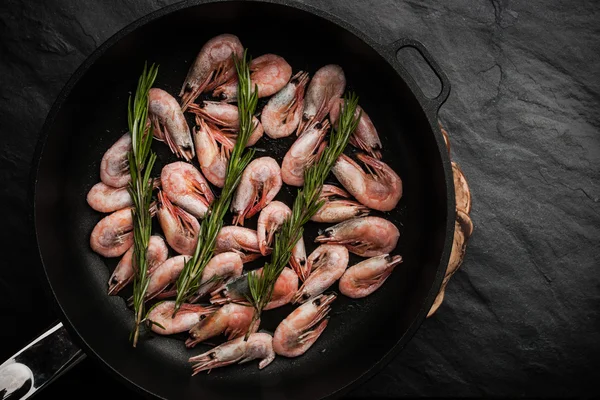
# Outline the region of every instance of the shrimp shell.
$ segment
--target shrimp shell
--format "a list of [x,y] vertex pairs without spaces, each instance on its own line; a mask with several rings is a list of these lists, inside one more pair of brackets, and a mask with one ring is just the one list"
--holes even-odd
[[198,343],[213,337],[223,334],[230,340],[244,335],[250,329],[253,334],[258,327],[260,320],[251,327],[252,320],[254,315],[254,308],[252,307],[229,303],[220,308],[216,312],[205,318],[204,318],[189,331],[190,336],[185,343],[188,348],[194,347]]
[[146,300],[149,300],[155,297],[165,290],[168,286],[176,282],[186,263],[191,257],[187,255],[179,255],[168,259],[154,269],[154,271],[150,277],[146,293]]
[[326,223],[337,223],[345,221],[352,218],[365,216],[369,214],[369,209],[363,205],[353,200],[348,200],[350,194],[334,185],[324,184],[319,198],[325,201],[324,205],[311,217],[311,221]]
[[241,58],[244,49],[238,37],[231,34],[221,34],[207,41],[201,49],[188,72],[178,97],[181,97],[182,110],[185,111],[188,105],[196,99],[201,93],[211,90],[227,81],[236,74],[233,55]]
[[283,159],[281,170],[282,180],[287,184],[293,186],[304,186],[304,174],[307,168],[312,165],[320,152],[318,150],[322,144],[325,136],[330,126],[329,122],[326,119],[323,123],[319,122],[306,129],[297,139],[288,150]]
[[367,217],[355,218],[342,222],[332,227],[325,229],[314,241],[322,243],[340,244],[346,246],[350,252],[363,257],[373,257],[392,252],[396,247],[400,234],[396,226],[392,223],[380,217],[368,216]]
[[384,255],[373,257],[363,261],[347,269],[341,278],[339,284],[339,289],[341,293],[348,297],[355,298],[362,298],[371,294],[381,287],[393,271],[396,265],[402,262],[402,257],[398,255],[392,256],[385,254]]
[[315,249],[308,258],[308,267],[310,274],[296,293],[292,301],[294,304],[303,303],[312,298],[321,294],[337,281],[344,273],[348,265],[349,259],[349,255],[348,251],[344,246],[338,245],[330,245],[324,244]]
[[247,166],[243,173],[233,198],[231,205],[231,210],[234,214],[233,225],[243,225],[245,219],[253,216],[270,203],[277,194],[282,186],[281,171],[277,162],[272,157],[262,157],[254,160]]
[[242,364],[260,358],[259,369],[263,369],[274,360],[275,356],[272,344],[273,339],[271,335],[262,332],[250,334],[247,339],[243,338],[237,338],[222,344],[204,353],[190,358],[188,362],[193,363],[193,375],[203,371],[221,367],[237,363]]
[[170,201],[182,208],[197,218],[203,218],[208,210],[209,205],[214,201],[214,195],[207,182],[200,172],[192,165],[184,162],[174,162],[163,167],[161,174],[162,189]]
[[175,301],[165,301],[160,303],[148,313],[147,320],[150,321],[152,331],[158,334],[165,335],[170,335],[187,331],[199,322],[203,318],[215,312],[219,308],[214,306],[203,306],[195,304],[183,303],[175,314]]
[[133,244],[133,228],[132,209],[129,207],[114,212],[100,220],[95,226],[90,237],[90,245],[93,251],[105,257],[118,257],[124,254]]
[[242,274],[243,264],[240,254],[236,252],[225,252],[214,255],[211,259],[205,266],[201,277],[200,288],[196,297],[193,302],[198,300],[230,280],[238,277]]
[[226,252],[233,251],[241,255],[243,263],[247,263],[261,257],[257,232],[251,229],[237,226],[226,226],[221,228],[217,236],[215,246],[215,254]]
[[[381,153],[382,145],[377,130],[369,117],[360,106],[357,106],[354,116],[355,118],[360,116],[357,127],[349,139],[349,143],[358,148],[368,153],[373,157],[380,160],[382,157]],[[333,105],[330,111],[330,119],[333,126],[337,128],[337,121],[342,107],[344,103],[344,99],[338,99],[337,103]]]
[[154,128],[154,137],[158,140],[166,142],[172,152],[178,157],[190,161],[194,158],[195,154],[194,146],[189,127],[176,99],[164,90],[156,88],[151,88],[148,94],[148,113]]
[[102,182],[99,182],[92,187],[88,193],[86,199],[91,208],[97,211],[107,213],[113,212],[133,205],[133,201],[129,193],[127,186],[117,188],[109,186]]
[[283,224],[291,215],[291,209],[285,204],[279,201],[273,201],[264,208],[260,213],[257,224],[257,231],[259,247],[262,255],[265,256],[271,253],[271,246],[275,233],[280,229]]
[[[115,295],[132,280],[134,275],[133,258],[134,246],[131,246],[127,252],[125,253],[110,277],[108,284],[108,295]],[[154,272],[155,268],[164,262],[168,256],[168,249],[162,237],[156,235],[152,235],[149,240],[146,259],[148,264],[147,272],[150,276]]]
[[195,217],[176,205],[174,206],[163,192],[159,191],[158,196],[159,200],[158,213],[158,219],[168,244],[172,248],[177,252],[181,254],[193,254],[198,240],[200,225],[198,221]]
[[[257,92],[258,98],[271,96],[281,90],[287,83],[290,79],[292,73],[292,69],[285,59],[277,55],[271,54],[265,54],[252,60],[249,65],[252,87],[257,87]],[[238,78],[237,80],[237,74],[231,77],[229,81],[218,87],[212,92],[212,96],[228,102],[233,102],[237,101]]]
[[372,209],[382,211],[390,211],[394,209],[402,196],[402,181],[395,171],[386,164],[381,161],[364,154],[357,154],[358,159],[366,165],[369,172],[365,172],[357,163],[345,154],[341,154],[333,168],[332,172],[348,192],[354,196],[360,203]]
[[305,303],[296,309],[283,320],[276,328],[273,338],[273,348],[276,354],[287,357],[297,357],[305,353],[316,341],[323,332],[328,324],[328,320],[327,316],[330,310],[330,305],[336,298],[335,294],[321,295]]
[[315,74],[309,84],[304,101],[303,116],[297,131],[298,135],[313,124],[320,122],[326,117],[337,100],[344,92],[346,81],[344,73],[341,67],[333,64],[329,64],[319,69]]
[[104,184],[117,188],[127,186],[131,179],[129,170],[128,153],[132,148],[131,134],[127,132],[112,145],[104,154],[101,161],[100,170],[100,179]]
[[203,174],[209,182],[221,189],[224,185],[229,155],[234,144],[220,134],[219,130],[215,127],[210,127],[204,120],[197,118],[197,127],[194,127],[194,139],[198,161]]
[[270,99],[261,112],[261,119],[265,132],[270,138],[275,139],[286,137],[291,135],[298,126],[302,115],[304,100],[305,89],[309,79],[308,72],[299,71],[290,81],[287,85]]

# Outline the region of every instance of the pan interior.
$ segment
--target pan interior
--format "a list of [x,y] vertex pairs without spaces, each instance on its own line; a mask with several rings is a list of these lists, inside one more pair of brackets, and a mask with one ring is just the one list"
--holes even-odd
[[[267,398],[314,398],[327,396],[354,381],[376,364],[396,345],[407,340],[406,334],[420,312],[435,279],[445,240],[446,190],[441,158],[427,119],[415,97],[399,75],[373,48],[343,28],[311,13],[276,4],[227,2],[198,5],[163,16],[129,33],[104,52],[83,75],[62,103],[49,130],[37,177],[35,201],[35,220],[41,255],[52,290],[70,325],[77,333],[83,346],[90,349],[117,373],[150,393],[167,398],[238,398],[242,396],[259,396]],[[220,33],[236,33],[253,57],[271,52],[283,56],[296,72],[301,69],[313,74],[321,66],[331,63],[342,65],[350,88],[360,95],[360,104],[377,127],[383,143],[383,159],[403,178],[404,194],[396,210],[389,213],[373,213],[393,221],[400,229],[401,237],[395,253],[405,258],[382,288],[367,298],[354,300],[341,296],[334,302],[328,327],[313,347],[302,357],[291,359],[280,357],[260,372],[255,363],[218,369],[191,378],[187,358],[209,349],[205,344],[188,351],[179,338],[144,335],[137,349],[132,349],[128,339],[134,318],[122,297],[110,297],[106,294],[108,278],[119,259],[104,259],[90,250],[89,241],[90,232],[103,215],[92,210],[86,203],[86,194],[98,180],[101,156],[127,129],[127,101],[145,61],[159,63],[160,69],[155,85],[176,96],[190,66],[203,43]],[[272,141],[267,138],[257,144],[257,156],[271,155],[280,162],[294,138]],[[294,308],[288,306],[265,313],[262,329],[273,332],[278,322]],[[157,142],[153,146],[159,156],[155,177],[163,165],[176,160],[163,143]],[[308,254],[315,248],[314,239],[326,225],[311,223],[304,234]],[[290,204],[295,190],[284,186],[277,198]]]

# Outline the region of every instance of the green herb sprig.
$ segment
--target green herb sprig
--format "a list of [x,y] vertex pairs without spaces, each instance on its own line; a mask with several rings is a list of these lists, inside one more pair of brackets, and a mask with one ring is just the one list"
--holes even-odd
[[248,281],[251,297],[248,299],[256,310],[253,323],[257,321],[262,311],[270,300],[275,282],[289,261],[293,247],[303,234],[303,227],[322,206],[324,202],[319,197],[324,183],[335,163],[344,150],[351,135],[357,127],[360,116],[355,117],[355,113],[358,102],[358,96],[352,93],[345,96],[344,103],[341,107],[337,128],[332,130],[328,145],[315,163],[306,169],[304,187],[299,190],[294,202],[291,215],[284,223],[281,229],[275,236],[271,261],[265,264],[261,274],[251,271],[248,275]]
[[228,163],[225,181],[220,197],[214,201],[209,210],[209,214],[201,223],[198,242],[193,256],[186,263],[177,281],[177,292],[175,313],[184,302],[195,295],[199,288],[202,274],[204,268],[213,255],[217,236],[223,225],[223,218],[229,208],[234,192],[241,178],[242,173],[254,156],[254,149],[246,149],[247,141],[254,129],[253,117],[257,106],[258,96],[258,91],[256,87],[252,87],[249,65],[251,60],[246,59],[248,58],[245,50],[242,59],[238,59],[234,56],[235,65],[238,76],[238,96],[239,132]]
[[135,320],[135,324],[131,337],[133,348],[137,345],[140,327],[144,315],[144,300],[149,281],[146,256],[152,228],[152,217],[150,209],[152,198],[153,185],[150,175],[156,159],[156,155],[151,149],[153,135],[152,126],[147,124],[148,112],[148,93],[154,82],[158,73],[158,66],[153,65],[148,69],[145,63],[143,71],[138,81],[138,85],[133,102],[130,95],[128,103],[128,123],[132,141],[132,150],[128,152],[128,157],[131,179],[128,190],[133,200],[132,216],[133,220],[134,245],[133,262],[135,273],[133,283],[133,301]]

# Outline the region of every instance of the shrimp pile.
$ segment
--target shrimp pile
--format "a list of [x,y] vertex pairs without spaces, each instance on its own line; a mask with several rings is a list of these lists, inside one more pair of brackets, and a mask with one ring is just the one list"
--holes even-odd
[[[242,173],[217,238],[210,261],[205,265],[193,295],[174,313],[178,279],[201,242],[201,220],[207,217],[225,182],[229,162],[239,132],[238,81],[234,58],[243,56],[244,48],[239,38],[231,34],[221,34],[203,44],[189,69],[178,94],[156,87],[149,90],[148,121],[156,137],[169,151],[170,161],[158,159],[152,179],[155,200],[150,209],[156,231],[151,238],[147,251],[149,281],[146,293],[149,309],[146,321],[156,335],[187,334],[186,347],[205,346],[190,358],[194,374],[220,367],[257,360],[259,369],[267,367],[276,357],[298,357],[310,349],[326,331],[331,310],[338,296],[357,299],[372,295],[385,283],[403,258],[395,252],[400,236],[399,228],[382,213],[394,210],[402,199],[402,181],[397,172],[383,160],[384,149],[377,130],[377,121],[369,117],[365,109],[357,107],[358,126],[348,141],[355,149],[339,156],[332,170],[331,179],[323,186],[319,198],[323,204],[308,224],[319,224],[319,237],[302,236],[291,250],[289,262],[277,277],[264,312],[278,307],[289,314],[270,332],[259,331],[261,320],[249,300],[252,295],[248,277],[251,270],[261,277],[264,269],[255,267],[254,261],[271,254],[280,231],[292,214],[292,204],[282,202],[281,192],[295,194],[305,183],[305,172],[317,161],[328,144],[328,134],[338,126],[347,79],[341,66],[330,63],[315,71],[294,70],[284,58],[275,54],[260,55],[250,62],[251,80],[263,105],[253,118],[254,128],[246,145],[257,147],[256,155]],[[121,258],[108,279],[108,294],[126,296],[136,271],[133,259],[133,201],[128,188],[130,180],[128,154],[132,150],[131,135],[125,132],[105,153],[100,164],[99,182],[88,189],[87,202],[93,211],[104,214],[90,233],[90,248],[102,258]],[[471,209],[467,184],[456,166],[456,185],[466,189],[457,195],[457,205]],[[463,235],[456,238],[452,261],[456,266],[469,229],[464,217],[459,224]],[[281,148],[282,143],[291,143],[280,153],[269,156],[270,148]],[[219,338],[227,340],[211,349],[205,347]],[[149,304],[159,301],[153,309]]]

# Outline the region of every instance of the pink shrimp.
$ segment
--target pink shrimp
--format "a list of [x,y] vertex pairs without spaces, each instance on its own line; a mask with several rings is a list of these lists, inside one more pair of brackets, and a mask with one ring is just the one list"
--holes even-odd
[[203,318],[217,311],[219,307],[211,306],[203,306],[195,304],[183,303],[175,315],[175,301],[165,301],[160,303],[148,313],[147,319],[150,323],[152,331],[158,334],[165,335],[170,335],[187,331],[197,324]]
[[170,201],[182,208],[197,218],[203,218],[214,199],[214,195],[207,182],[199,171],[193,165],[183,162],[174,162],[163,167],[161,174],[162,189]]
[[348,200],[350,194],[334,185],[324,184],[320,195],[320,199],[324,200],[325,204],[315,213],[311,219],[312,221],[324,223],[338,223],[352,218],[365,216],[369,214],[369,209],[363,205],[353,200]]
[[283,159],[281,171],[282,179],[286,184],[294,186],[304,186],[304,174],[306,169],[313,164],[319,153],[323,150],[322,144],[325,136],[330,126],[329,122],[326,119],[323,123],[319,122],[306,129],[297,139],[289,149]]
[[234,214],[233,223],[243,225],[245,219],[253,216],[270,203],[277,194],[282,186],[281,171],[277,162],[272,157],[262,157],[254,160],[247,166],[243,173],[239,184],[234,195],[231,205],[231,210]]
[[[108,283],[108,295],[115,295],[132,280],[134,275],[133,256],[134,247],[132,246],[124,255],[116,267],[111,276]],[[168,256],[168,249],[162,237],[154,235],[149,240],[146,258],[148,265],[147,272],[150,276],[154,272],[155,268],[164,262]]]
[[193,375],[206,370],[210,372],[213,368],[217,368],[230,365],[236,363],[242,364],[256,359],[260,360],[259,365],[259,369],[263,369],[274,360],[275,356],[272,344],[273,339],[271,335],[262,332],[260,333],[254,333],[248,336],[247,340],[242,337],[226,342],[204,353],[190,358],[188,362],[193,363]]
[[127,186],[131,179],[129,168],[128,153],[132,148],[131,134],[127,132],[104,153],[100,167],[100,177],[102,182],[107,185],[117,188]]
[[316,242],[323,243],[340,244],[346,246],[350,252],[363,257],[372,257],[389,253],[396,247],[400,234],[396,226],[392,223],[380,217],[368,216],[367,217],[355,218],[342,222],[332,227],[325,229],[322,234],[315,239]]
[[273,348],[276,354],[287,357],[297,357],[305,353],[316,341],[323,332],[328,324],[328,320],[327,316],[330,310],[330,305],[336,298],[335,294],[328,295],[320,295],[297,308],[282,321],[276,328],[273,338]]
[[[215,125],[224,131],[233,132],[225,135],[234,142],[237,140],[237,133],[239,130],[239,113],[236,105],[226,103],[210,101],[203,101],[198,104],[190,104],[189,111],[195,114],[208,123]],[[263,136],[263,127],[257,117],[253,117],[253,122],[255,127],[248,140],[247,147],[253,146]]]
[[402,257],[398,255],[394,256],[388,254],[384,254],[363,261],[347,269],[341,278],[339,284],[339,291],[346,296],[353,298],[362,298],[371,294],[381,287],[392,272],[396,265],[402,262]]
[[207,125],[202,119],[197,118],[197,125],[194,129],[194,140],[198,159],[200,167],[206,179],[216,186],[222,188],[224,185],[229,156],[234,144],[230,139],[223,135],[216,127]]
[[285,220],[289,218],[291,214],[290,208],[284,203],[277,201],[273,201],[264,208],[260,213],[257,224],[257,231],[259,246],[262,255],[267,256],[271,251],[271,245],[275,234],[281,227],[285,221]]
[[[223,334],[230,340],[244,335],[250,328],[254,314],[254,308],[252,307],[229,303],[220,308],[214,313],[198,322],[189,332],[190,336],[185,343],[188,348],[194,347],[198,343],[202,342],[210,338]],[[259,325],[259,321],[253,325],[253,329],[257,329]]]
[[261,120],[266,134],[272,139],[276,139],[290,136],[297,127],[300,121],[302,114],[304,99],[305,89],[309,79],[307,72],[300,71],[293,77],[287,85],[270,99],[261,112]]
[[152,299],[167,289],[171,284],[175,283],[182,271],[186,263],[191,257],[187,255],[179,255],[168,259],[155,268],[153,273],[151,274],[146,293],[146,300]]
[[302,236],[300,238],[292,250],[292,256],[290,259],[290,265],[299,278],[303,281],[307,279],[310,272],[308,268],[307,259],[304,240]]
[[189,104],[195,100],[202,93],[211,90],[227,81],[236,74],[233,56],[241,58],[243,51],[243,47],[238,37],[230,34],[223,34],[215,37],[206,42],[200,51],[188,72],[179,95],[182,105],[182,110],[185,111]]
[[[357,126],[355,130],[352,134],[349,140],[350,144],[368,153],[373,157],[380,160],[382,157],[381,153],[382,145],[377,130],[369,117],[360,106],[357,106],[354,115],[356,119],[360,113],[360,118]],[[344,103],[344,99],[338,99],[337,103],[333,105],[330,111],[330,119],[333,126],[336,127],[340,112],[340,107],[342,107]]]
[[215,248],[215,254],[232,251],[237,252],[242,257],[242,261],[245,263],[255,260],[261,256],[258,240],[257,232],[251,229],[237,226],[224,226],[219,232],[216,239]]
[[123,208],[133,206],[133,201],[129,193],[127,186],[117,188],[107,185],[102,182],[99,182],[92,187],[88,194],[86,199],[91,208],[97,211],[107,213],[113,212]]
[[344,246],[338,245],[329,245],[325,244],[320,246],[312,252],[308,258],[308,267],[311,272],[292,300],[294,304],[303,303],[312,298],[321,294],[337,281],[344,273],[348,265],[349,257],[348,251]]
[[[290,79],[292,71],[291,67],[284,58],[273,54],[266,54],[256,58],[251,61],[249,66],[251,74],[252,87],[257,87],[259,98],[270,96],[281,90],[287,83]],[[232,75],[228,81],[214,90],[212,95],[228,102],[233,102],[237,101],[237,90],[238,82],[237,75]]]
[[195,155],[194,146],[189,127],[176,99],[164,90],[156,88],[151,88],[148,94],[148,113],[154,129],[154,137],[158,140],[166,142],[172,152],[178,157],[183,158],[187,161],[191,161]]
[[199,290],[196,297],[191,301],[194,302],[226,283],[230,280],[238,277],[242,274],[243,264],[240,254],[236,252],[223,252],[215,255],[206,265],[202,273]]
[[332,170],[334,174],[347,191],[351,194],[361,203],[369,208],[381,211],[389,211],[394,209],[402,196],[402,180],[388,165],[376,159],[364,154],[357,154],[358,159],[366,165],[369,172],[365,172],[356,162],[343,153],[338,159]]
[[158,211],[158,219],[168,244],[172,248],[177,252],[181,254],[193,254],[197,243],[199,233],[200,225],[196,218],[178,206],[172,204],[162,191],[159,191],[158,196],[159,200]]
[[337,100],[344,93],[346,82],[345,76],[341,66],[330,64],[319,69],[315,74],[309,84],[304,101],[303,116],[297,131],[298,135],[310,126],[323,120],[327,115]]
[[[298,277],[292,269],[286,267],[282,271],[275,282],[269,303],[263,309],[268,310],[283,306],[291,301],[298,289]],[[250,305],[246,299],[251,295],[248,283],[248,274],[243,275],[214,291],[210,300],[211,303],[220,305],[235,302],[241,304]],[[259,276],[262,276],[262,268],[253,271]]]
[[112,213],[100,220],[95,226],[91,234],[90,241],[90,245],[93,251],[105,257],[118,257],[124,254],[133,244],[133,225],[132,212],[130,207],[128,207]]

